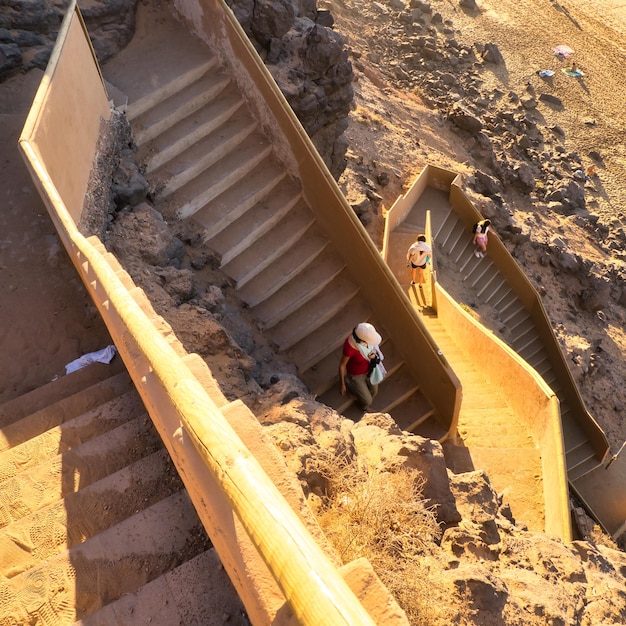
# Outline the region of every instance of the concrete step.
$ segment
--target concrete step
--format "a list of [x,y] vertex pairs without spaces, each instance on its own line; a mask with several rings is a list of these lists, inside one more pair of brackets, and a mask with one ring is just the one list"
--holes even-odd
[[[284,255],[290,253],[293,247],[302,245],[301,239],[305,233],[310,232],[315,222],[315,218],[307,206],[302,202],[289,212],[288,218],[277,223],[275,227],[253,242],[237,256],[227,263],[222,265],[223,271],[236,282],[237,289],[241,290],[246,284],[260,274],[273,263],[280,259]],[[289,256],[293,259],[293,253]],[[306,258],[305,252],[302,258]]]
[[536,446],[530,434],[522,435],[514,432],[510,433],[506,431],[499,431],[491,428],[489,424],[485,424],[485,429],[481,432],[473,425],[467,428],[459,427],[458,434],[466,446],[473,449],[475,447],[487,448],[534,449]]
[[465,263],[460,264],[460,272],[463,277],[462,279],[469,287],[482,277],[488,270],[491,264],[488,257],[476,258],[472,252],[471,256],[468,256]]
[[477,297],[483,302],[486,294],[491,294],[494,290],[502,285],[504,281],[496,266],[492,264],[490,273],[481,283],[480,285],[475,286]]
[[568,479],[572,482],[579,478],[588,472],[596,468],[600,463],[590,442],[586,442],[571,449],[566,454],[566,462]]
[[504,300],[508,298],[517,299],[513,293],[511,288],[505,281],[484,295],[483,300],[486,304],[489,304],[495,308]]
[[[414,376],[410,372],[405,364],[401,364],[397,369],[388,373],[383,381],[379,386],[379,391],[372,405],[372,410],[387,413],[391,413],[395,407],[419,392],[419,387]],[[423,415],[419,415],[414,418],[419,419]]]
[[[113,70],[111,64],[107,73],[111,82],[122,91],[129,95],[129,103],[126,108],[127,119],[132,122],[144,113],[176,94],[184,90],[197,81],[204,75],[218,67],[217,57],[213,56],[206,58],[205,54],[205,60],[189,67],[178,64],[177,73],[173,74],[166,68],[157,68],[151,67],[145,79],[151,82],[150,89],[141,88],[140,81],[136,81],[137,93],[146,94],[139,97],[134,97],[132,80],[127,86],[121,74],[129,74],[121,68],[118,81],[118,73]],[[195,62],[190,55],[186,55],[181,49],[180,60],[186,61],[185,65]],[[125,76],[126,82],[129,76]]]
[[226,265],[248,249],[258,240],[276,227],[294,211],[297,212],[299,207],[304,204],[300,191],[289,178],[282,178],[271,194],[263,198],[243,213],[240,217],[233,221],[214,236],[207,240],[206,244],[216,252],[221,260],[221,265]]
[[458,251],[466,246],[468,237],[466,230],[460,220],[456,219],[448,225],[441,237],[438,238],[437,241],[445,255],[450,256],[454,259],[455,257],[454,250]]
[[495,265],[490,262],[487,266],[487,271],[480,277],[480,281],[475,285],[472,285],[476,291],[476,296],[481,303],[485,295],[493,284],[497,284],[502,281],[502,276]]
[[[49,458],[76,448],[85,442],[119,426],[146,411],[136,391],[134,389],[91,410],[55,426],[49,426],[45,432],[33,433],[30,438],[0,453],[0,481],[4,481],[44,462]],[[33,422],[26,418],[13,425],[17,428],[23,424],[27,433]]]
[[5,581],[0,581],[0,593],[6,613],[13,621],[8,623],[46,623],[53,608],[60,623],[71,623],[90,614],[127,593],[135,593],[148,582],[207,550],[210,544],[191,502],[184,491],[180,491],[142,510],[140,506],[136,514],[86,541],[40,563],[33,568]]
[[309,266],[317,260],[322,252],[329,246],[329,240],[319,232],[316,226],[312,226],[303,232],[297,240],[293,241],[291,246],[253,277],[249,274],[245,276],[246,281],[242,287],[237,286],[240,297],[250,306],[254,307],[275,293],[286,284],[297,276],[305,281]]
[[516,328],[527,323],[530,318],[528,311],[520,304],[516,304],[518,305],[507,308],[506,312],[501,312],[500,316],[505,325],[514,333]]
[[148,416],[144,414],[73,449],[63,453],[14,477],[0,483],[0,490],[3,495],[0,505],[0,528],[5,526],[110,474],[117,471],[141,457],[162,447],[162,444]]
[[[125,371],[123,361],[117,356],[108,364],[94,363],[6,402],[0,404],[0,428],[4,429],[8,425],[29,415],[33,414],[58,402],[63,402],[70,396],[77,396],[69,404],[76,403],[78,406],[78,398],[81,391],[93,387],[89,393],[83,394],[82,398],[86,406],[95,406],[98,401],[97,398],[101,392],[96,388],[100,383],[103,389],[107,389],[111,383],[107,380],[115,375]],[[77,406],[74,410],[79,412],[87,409]],[[104,397],[111,398],[104,392]]]
[[404,400],[402,403],[394,408],[393,415],[394,419],[400,428],[405,431],[414,433],[427,438],[438,439],[445,435],[445,430],[442,425],[437,422],[433,408],[427,398],[419,391],[417,391]]
[[564,448],[566,453],[570,452],[575,449],[588,443],[588,437],[578,423],[571,419],[563,423],[563,430]]
[[201,225],[205,231],[204,239],[208,242],[219,236],[224,230],[258,204],[265,203],[274,194],[283,194],[285,189],[281,186],[289,180],[285,172],[277,168],[274,163],[268,162],[249,173],[242,184],[233,186],[212,200],[198,212],[194,216],[194,221]]
[[463,265],[464,260],[466,260],[470,257],[474,257],[474,246],[472,243],[472,234],[467,231],[463,225],[460,222],[455,228],[454,232],[451,236],[446,246],[446,251],[449,257],[458,265]]
[[525,360],[534,367],[534,363],[539,363],[549,356],[545,349],[543,341],[542,341],[537,337],[534,341],[530,342],[518,350],[518,354]]
[[161,449],[91,484],[21,518],[0,530],[0,576],[11,578],[36,566],[38,562],[45,560],[92,537],[131,516],[136,512],[139,502],[144,508],[182,489],[182,485],[165,449]]
[[[414,379],[408,372],[405,365],[401,365],[399,369],[387,376],[379,386],[379,391],[373,402],[369,412],[375,412],[390,413],[401,429],[421,434],[421,429],[428,420],[434,416],[433,407],[415,384]],[[349,395],[341,396],[338,383],[321,395],[319,401],[331,406],[345,417],[357,421],[362,417],[363,411]],[[436,431],[436,438],[441,437],[445,432],[440,426]],[[433,433],[430,429],[428,436]],[[433,426],[429,421],[429,427]]]
[[134,592],[126,592],[119,598],[79,621],[72,626],[126,626],[130,624],[150,624],[154,626],[169,626],[181,624],[193,625],[242,624],[248,623],[244,609],[215,551],[212,547],[174,569],[147,583]]
[[[206,215],[208,204],[235,185],[246,187],[248,179],[254,171],[258,173],[269,169],[268,161],[272,151],[272,146],[266,139],[256,132],[249,136],[230,154],[225,155],[209,169],[204,171],[202,176],[196,178],[174,192],[168,199],[169,208],[168,213],[172,212],[180,219],[185,219],[203,211]],[[198,221],[203,222],[203,215]],[[229,223],[235,218],[231,216]],[[267,179],[272,178],[271,173]]]
[[322,292],[344,269],[344,262],[331,250],[327,248],[319,255],[316,261],[307,271],[305,281],[296,276],[271,296],[254,308],[254,314],[261,322],[263,328],[270,329]]
[[334,387],[339,386],[338,369],[339,364],[342,354],[342,347],[345,336],[343,339],[339,339],[338,344],[323,358],[316,363],[310,368],[304,371],[300,375],[301,379],[315,396],[321,396]]
[[[134,389],[131,379],[126,372],[122,372],[118,374],[96,382],[61,399],[54,401],[58,394],[49,388],[51,404],[28,415],[22,415],[24,411],[40,406],[40,402],[33,403],[30,399],[24,399],[24,405],[20,406],[14,402],[9,406],[5,407],[6,412],[5,417],[6,423],[0,432],[0,452],[23,443],[44,432],[114,399],[121,394],[125,394]],[[69,394],[71,390],[63,385],[64,392]],[[92,382],[91,374],[86,380]],[[17,418],[9,421],[11,417]],[[103,369],[101,373],[107,371]]]
[[522,348],[539,337],[537,329],[531,317],[517,326],[515,336],[510,341],[511,346],[517,351],[517,350]]
[[194,145],[200,140],[213,132],[227,122],[236,119],[250,119],[247,112],[244,101],[238,91],[231,85],[227,85],[215,100],[207,104],[193,115],[183,119],[171,127],[137,149],[137,158],[138,162],[144,163],[146,174],[150,174]]
[[451,208],[445,216],[441,221],[439,225],[436,229],[433,236],[433,241],[440,243],[446,240],[450,232],[458,221],[458,218],[455,212]]
[[154,103],[150,108],[132,119],[133,136],[137,145],[142,146],[186,118],[193,115],[217,97],[230,83],[231,78],[210,72],[204,74],[194,81],[185,85],[182,89],[171,94],[167,98]]
[[167,197],[199,176],[225,156],[229,154],[244,142],[257,128],[256,122],[250,119],[245,120],[231,119],[210,134],[200,139],[181,154],[167,162],[152,174],[163,186],[159,192],[162,197]]
[[[335,278],[314,298],[290,314],[266,333],[281,350],[287,349],[294,345],[315,329],[331,320],[351,300],[358,294],[359,288],[348,273],[344,271]],[[307,280],[311,277],[307,274],[302,280]]]

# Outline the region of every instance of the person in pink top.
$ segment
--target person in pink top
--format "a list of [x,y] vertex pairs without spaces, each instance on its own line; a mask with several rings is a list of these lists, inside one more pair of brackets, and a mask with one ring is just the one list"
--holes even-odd
[[370,377],[372,362],[377,365],[379,356],[379,345],[381,341],[381,337],[372,324],[366,323],[359,323],[344,342],[339,368],[340,391],[342,395],[349,393],[355,397],[360,407],[365,411],[369,410],[373,400],[378,391],[378,384],[372,384]]
[[474,235],[472,243],[476,246],[474,253],[476,257],[481,258],[486,254],[488,239],[488,232],[492,222],[488,219],[486,219],[476,223],[474,227]]

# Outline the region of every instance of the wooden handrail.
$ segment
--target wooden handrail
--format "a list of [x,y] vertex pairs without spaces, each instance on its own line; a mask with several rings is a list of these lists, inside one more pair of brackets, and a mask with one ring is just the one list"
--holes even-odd
[[[107,302],[98,304],[107,325],[116,326],[116,338],[119,343],[131,339],[139,351],[137,359],[149,367],[153,376],[171,400],[182,427],[218,484],[286,599],[300,624],[312,626],[329,625],[373,625],[374,621],[354,594],[335,566],[323,552],[284,497],[249,451],[195,376],[149,319],[103,256],[77,229],[75,217],[70,212],[45,163],[45,150],[54,146],[37,144],[38,139],[45,144],[51,138],[37,135],[43,115],[52,115],[54,96],[51,88],[56,70],[60,68],[65,40],[60,37],[23,131],[19,145],[33,179],[67,250],[85,283],[95,279]],[[83,58],[66,61],[73,70],[94,73],[99,71],[94,56],[92,65]],[[68,11],[61,31],[65,37],[76,30],[69,27],[71,20],[80,14],[74,1]],[[83,95],[86,101],[93,97],[93,84],[99,84],[103,92],[97,102],[107,101],[100,79],[89,83],[90,92]],[[80,93],[71,95],[77,107],[81,104]],[[94,107],[94,122],[102,115],[101,110]],[[63,190],[68,197],[76,196],[76,189]],[[83,21],[79,19],[85,39],[89,41]],[[95,154],[96,141],[92,139],[91,155]],[[220,530],[207,528],[209,535]]]
[[53,206],[63,229],[77,251],[86,259],[109,298],[109,307],[115,310],[138,345],[154,373],[173,402],[183,427],[223,490],[246,531],[283,592],[300,623],[309,626],[350,624],[355,625],[374,625],[373,621],[334,566],[322,552],[279,491],[241,441],[201,385],[165,339],[155,328],[101,255],[77,230],[53,184],[28,141],[22,140],[20,145],[40,184]]

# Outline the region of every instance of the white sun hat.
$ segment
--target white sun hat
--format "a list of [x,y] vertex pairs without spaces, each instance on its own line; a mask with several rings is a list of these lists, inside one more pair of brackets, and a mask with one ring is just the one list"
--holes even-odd
[[372,324],[368,323],[361,323],[356,326],[354,331],[357,337],[361,340],[367,342],[371,346],[378,346],[382,340],[380,335]]

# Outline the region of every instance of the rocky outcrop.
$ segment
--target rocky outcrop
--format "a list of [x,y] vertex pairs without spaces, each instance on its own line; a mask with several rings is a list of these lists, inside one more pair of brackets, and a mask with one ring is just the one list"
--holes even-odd
[[[334,177],[339,178],[346,165],[347,140],[344,135],[353,98],[352,81],[352,68],[342,37],[332,29],[333,20],[329,10],[318,11],[316,0],[230,0],[229,4],[259,53]],[[10,0],[0,13],[0,82],[18,72],[36,68],[45,69],[65,11],[68,5],[67,0],[55,3],[50,0]],[[79,4],[100,64],[106,62],[129,42],[134,33],[136,0],[95,0]]]
[[[0,82],[19,71],[27,71],[34,68],[45,69],[61,23],[69,2],[65,0],[54,2],[50,0],[11,0],[3,4],[0,14]],[[114,55],[130,41],[134,32],[136,0],[94,0],[79,5],[99,61],[103,63]]]
[[[260,396],[256,408],[259,417],[294,473],[298,476],[313,508],[319,508],[326,486],[324,477],[316,469],[323,457],[341,455],[349,462],[392,473],[404,468],[415,468],[424,480],[422,493],[425,505],[435,511],[443,532],[440,539],[435,537],[424,548],[422,556],[431,603],[446,608],[439,621],[433,615],[431,623],[450,624],[452,615],[462,616],[465,624],[519,625],[622,623],[626,616],[626,555],[615,548],[584,540],[567,545],[542,534],[529,532],[515,520],[482,471],[453,474],[446,469],[440,444],[402,432],[387,414],[367,414],[357,423],[346,420],[311,399],[299,383],[293,380],[282,379]],[[590,529],[594,525],[579,511]],[[411,533],[405,527],[397,533]]]
[[341,35],[328,26],[333,20],[328,11],[318,11],[316,0],[228,0],[231,8],[260,54],[284,95],[335,178],[339,178],[346,165],[345,156],[348,144],[344,134],[348,124],[348,116],[353,98],[352,82],[353,76],[352,67]]

